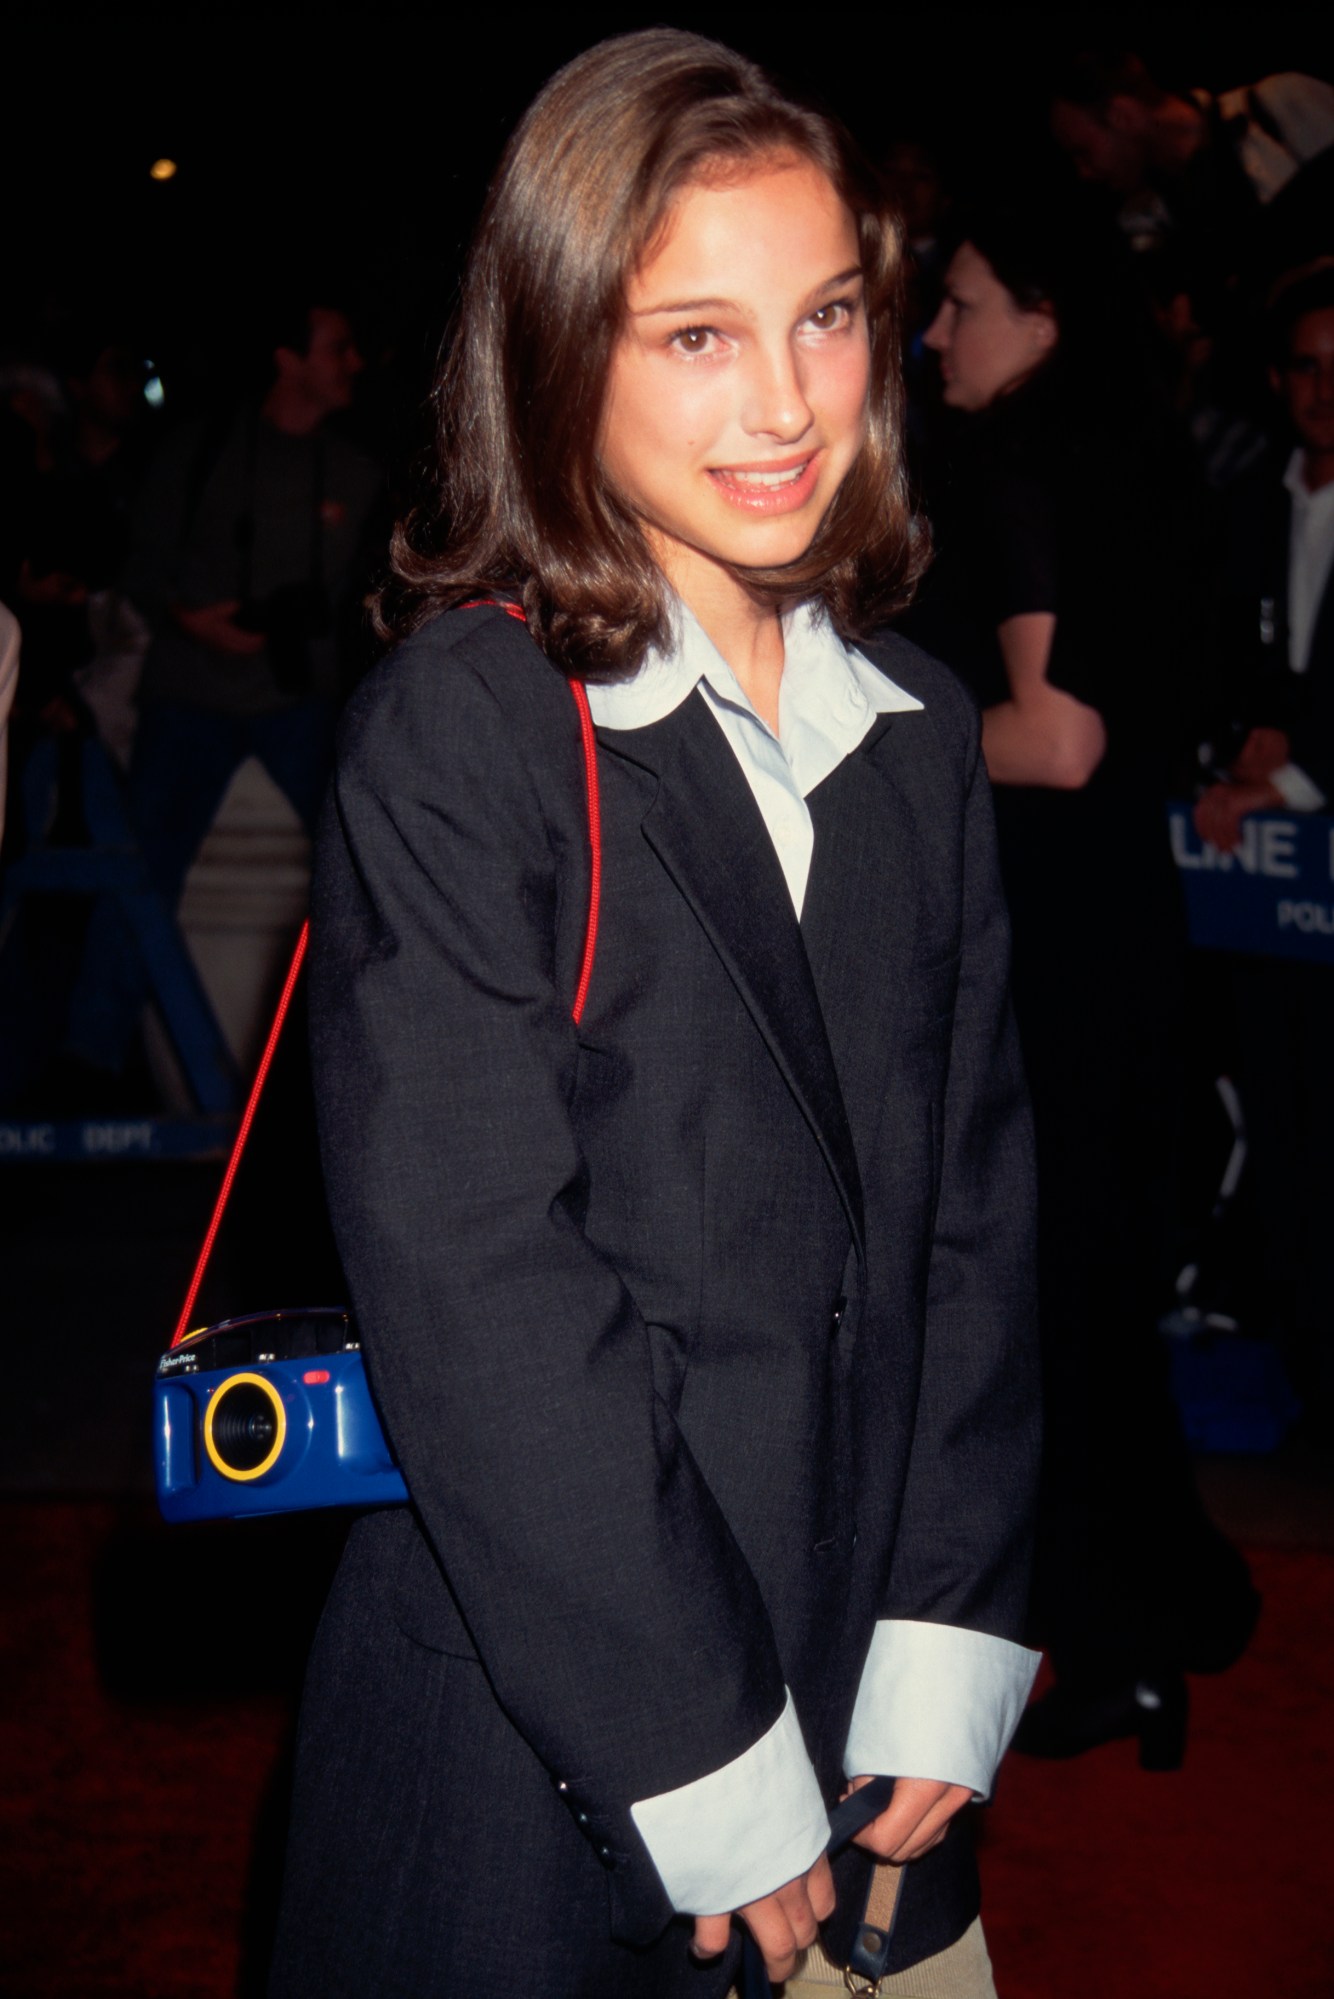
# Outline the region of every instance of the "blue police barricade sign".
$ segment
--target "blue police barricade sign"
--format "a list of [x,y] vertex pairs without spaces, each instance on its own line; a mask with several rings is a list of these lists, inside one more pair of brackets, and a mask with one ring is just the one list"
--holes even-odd
[[1174,803],[1168,808],[1172,848],[1185,897],[1191,943],[1201,948],[1334,964],[1334,818],[1313,814],[1258,813],[1244,819],[1240,844],[1234,855],[1222,853],[1199,839],[1188,803]]

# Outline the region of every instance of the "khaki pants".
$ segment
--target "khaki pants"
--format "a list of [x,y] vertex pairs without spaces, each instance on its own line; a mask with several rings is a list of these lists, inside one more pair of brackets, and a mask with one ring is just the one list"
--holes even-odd
[[[997,1999],[981,1925],[978,1919],[955,1945],[903,1972],[886,1976],[877,1988],[883,1999],[902,1994],[905,1999]],[[830,1960],[818,1944],[807,1953],[801,1969],[781,1988],[785,1999],[829,1999],[832,1992],[846,1992],[843,1971]]]

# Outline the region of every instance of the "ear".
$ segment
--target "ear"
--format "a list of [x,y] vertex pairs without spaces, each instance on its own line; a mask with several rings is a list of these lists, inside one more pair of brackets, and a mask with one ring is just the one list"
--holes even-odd
[[1272,365],[1268,369],[1268,377],[1272,392],[1276,397],[1281,398],[1284,391],[1284,375],[1283,371]]
[[1059,328],[1053,311],[1050,305],[1045,303],[1033,309],[1030,315],[1033,336],[1038,346],[1045,351],[1053,347],[1059,336]]

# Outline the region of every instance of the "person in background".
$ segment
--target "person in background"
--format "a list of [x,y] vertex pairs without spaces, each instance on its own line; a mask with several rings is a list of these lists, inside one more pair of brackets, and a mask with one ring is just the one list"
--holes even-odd
[[1333,257],[1313,271],[1298,274],[1281,287],[1269,311],[1270,383],[1284,410],[1289,437],[1229,493],[1228,513],[1229,642],[1238,706],[1246,721],[1247,735],[1230,763],[1227,780],[1209,788],[1196,806],[1196,826],[1219,850],[1233,851],[1245,816],[1259,810],[1325,811],[1334,797],[1334,370],[1334,263]]
[[68,331],[54,344],[56,365],[12,364],[0,369],[0,393],[8,420],[0,434],[0,596],[17,608],[24,627],[25,679],[22,710],[31,730],[74,730],[79,722],[79,695],[74,676],[96,655],[98,636],[95,604],[121,578],[129,546],[129,510],[143,472],[150,413],[143,399],[144,367],[126,338],[95,322]]
[[880,163],[884,183],[902,223],[907,253],[904,266],[904,378],[907,401],[906,422],[909,459],[915,483],[920,483],[931,447],[930,420],[931,403],[930,358],[922,344],[922,333],[937,311],[948,252],[942,234],[951,203],[938,156],[919,138],[903,137],[889,144]]
[[[1295,274],[1279,288],[1269,312],[1270,380],[1286,419],[1287,437],[1228,497],[1225,632],[1241,739],[1226,778],[1205,791],[1194,812],[1199,833],[1224,853],[1236,849],[1247,816],[1260,811],[1329,812],[1334,801],[1334,258]],[[1283,1352],[1307,1408],[1312,1435],[1325,1435],[1334,1396],[1334,1367],[1325,1240],[1334,1203],[1334,1033],[1334,966],[1250,957],[1233,960],[1232,975],[1251,1176],[1256,1187],[1268,1328]]]
[[1218,94],[1200,88],[1181,93],[1162,86],[1136,54],[1121,50],[1084,52],[1067,62],[1052,85],[1051,133],[1083,179],[1105,188],[1120,203],[1120,221],[1134,247],[1151,258],[1168,257],[1181,273],[1181,285],[1210,326],[1225,311],[1227,292],[1240,276],[1254,284],[1310,252],[1302,244],[1323,230],[1334,179],[1334,86],[1319,78],[1288,72]]
[[951,204],[938,155],[919,137],[902,137],[890,143],[882,158],[881,169],[888,194],[902,222],[909,256],[906,271],[905,331],[910,345],[936,312],[944,263],[942,232]]
[[1084,259],[1063,218],[1024,203],[960,217],[941,308],[926,336],[955,425],[950,481],[931,509],[939,557],[905,628],[969,680],[983,708],[983,749],[996,794],[1002,866],[1014,930],[1014,999],[1034,1104],[1039,1173],[1039,1268],[1047,1436],[1033,1615],[1056,1670],[1056,1686],[1027,1712],[1016,1743],[1038,1754],[1069,1755],[1113,1734],[1137,1734],[1146,1765],[1174,1766],[1184,1749],[1187,1666],[1226,1663],[1248,1635],[1255,1602],[1241,1562],[1203,1516],[1170,1391],[1155,1322],[1170,1279],[1185,932],[1163,810],[1176,762],[1190,753],[1204,593],[1199,481],[1192,457],[1137,361],[1136,324],[1097,258]]
[[124,337],[108,343],[95,329],[81,336],[76,330],[63,343],[63,382],[70,410],[74,449],[84,470],[84,543],[90,550],[86,615],[92,654],[73,674],[77,698],[89,722],[122,770],[128,767],[137,721],[138,685],[150,636],[146,620],[124,594],[123,579],[130,548],[130,520],[149,463],[159,440],[162,417],[147,398],[152,385],[149,363]]
[[6,806],[9,757],[9,724],[18,678],[21,643],[21,631],[17,620],[7,606],[0,602],[0,845],[3,841]]
[[[316,290],[269,311],[270,381],[264,396],[185,425],[165,442],[148,474],[136,513],[124,588],[154,627],[140,688],[140,718],[129,775],[130,809],[155,885],[174,903],[236,768],[253,753],[312,831],[327,777],[349,628],[367,576],[363,538],[381,484],[379,467],[337,431],[335,419],[350,406],[363,363],[347,313]],[[65,1042],[71,1062],[104,1075],[121,1072],[147,988],[139,956],[117,912],[104,903],[92,921]]]
[[[126,330],[96,311],[67,318],[28,345],[43,360],[12,360],[0,366],[0,600],[11,604],[23,630],[23,669],[10,729],[9,848],[13,855],[30,839],[81,844],[85,839],[85,744],[101,727],[97,712],[109,655],[143,650],[144,626],[126,607],[118,588],[127,552],[129,507],[143,470],[152,418],[143,396],[145,369]],[[37,898],[7,934],[0,970],[0,1100],[11,1104],[39,1086],[57,1052],[84,941],[87,905],[69,896]]]

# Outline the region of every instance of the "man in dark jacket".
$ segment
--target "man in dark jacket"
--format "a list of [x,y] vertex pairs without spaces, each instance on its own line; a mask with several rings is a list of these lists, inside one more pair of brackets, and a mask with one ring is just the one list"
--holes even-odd
[[[1292,448],[1269,459],[1236,488],[1230,511],[1230,640],[1237,712],[1247,733],[1226,781],[1210,787],[1195,809],[1198,832],[1222,851],[1236,849],[1245,817],[1258,811],[1329,812],[1334,806],[1334,269],[1334,263],[1290,283],[1274,308],[1271,378],[1296,439]],[[1312,1409],[1334,1400],[1334,1353],[1329,1342],[1324,1242],[1334,1191],[1329,1135],[1334,1126],[1334,965],[1249,958],[1236,961],[1233,978],[1251,1162],[1260,1216],[1267,1318]]]
[[1200,833],[1224,851],[1236,848],[1243,817],[1259,810],[1321,811],[1334,796],[1334,507],[1334,268],[1333,264],[1289,286],[1275,307],[1272,384],[1283,404],[1296,444],[1268,459],[1235,489],[1229,511],[1230,618],[1226,642],[1233,662],[1238,711],[1249,729],[1240,752],[1232,761],[1229,782],[1212,787],[1196,811]]
[[[362,362],[347,315],[335,306],[302,301],[287,325],[276,319],[271,381],[263,399],[183,427],[167,439],[150,470],[137,512],[125,589],[154,625],[140,692],[140,720],[129,780],[132,817],[155,885],[173,903],[238,767],[256,756],[312,831],[331,761],[343,613],[357,595],[363,534],[380,486],[379,468],[329,422],[349,406]],[[105,904],[94,921],[70,1018],[68,1051],[97,1072],[121,1070],[146,992],[146,974],[116,909]]]

